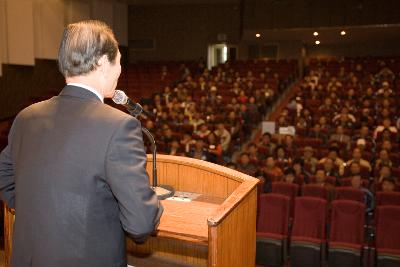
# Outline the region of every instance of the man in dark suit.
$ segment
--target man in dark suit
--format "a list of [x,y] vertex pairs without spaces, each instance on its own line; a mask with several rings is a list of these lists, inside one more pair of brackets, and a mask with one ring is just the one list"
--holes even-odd
[[13,242],[12,267],[34,266],[41,267],[126,267],[124,230],[138,242],[143,242],[147,236],[156,229],[163,209],[149,185],[140,122],[132,117],[103,103],[103,98],[112,97],[121,71],[120,58],[117,42],[110,28],[99,21],[85,21],[69,25],[64,32],[59,52],[59,67],[66,79],[67,85],[58,96],[30,106],[18,114],[10,132],[8,145],[0,155],[0,196],[9,207],[15,208],[16,214]]

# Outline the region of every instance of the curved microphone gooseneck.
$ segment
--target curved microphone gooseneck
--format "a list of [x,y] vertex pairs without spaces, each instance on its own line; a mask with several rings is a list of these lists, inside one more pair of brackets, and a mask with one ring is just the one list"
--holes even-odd
[[[165,199],[174,195],[174,190],[171,186],[165,185],[159,186],[158,183],[157,172],[156,153],[157,149],[155,139],[148,129],[141,127],[142,132],[143,132],[150,142],[151,144],[150,148],[152,152],[153,162],[152,167],[152,171],[153,189],[156,193],[159,200]],[[115,90],[115,93],[112,99],[116,104],[121,104],[125,106],[130,114],[136,118],[144,113],[144,114],[149,115],[143,108],[140,104],[136,103],[129,99],[123,91],[119,90]]]

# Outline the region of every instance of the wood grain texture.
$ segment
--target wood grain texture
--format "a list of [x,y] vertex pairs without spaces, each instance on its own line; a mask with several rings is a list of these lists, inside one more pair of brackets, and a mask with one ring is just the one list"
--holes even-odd
[[253,188],[250,194],[247,195],[233,210],[222,219],[218,225],[209,225],[209,261],[208,266],[219,266],[242,267],[255,266],[256,229],[256,211],[255,207],[257,199],[257,193],[255,188]]
[[[127,239],[127,255],[140,258],[150,258],[152,257],[163,258],[167,261],[175,261],[181,264],[186,264],[192,266],[207,266],[208,256],[208,249],[207,245],[201,244],[197,244],[189,242],[179,239],[174,239],[158,237],[151,237],[145,244],[139,245],[135,244],[131,239]],[[135,262],[133,259],[132,264],[136,267]]]
[[5,267],[11,267],[11,263],[12,243],[12,235],[13,231],[14,219],[15,212],[14,210],[9,208],[4,204],[4,236],[5,248],[4,246],[5,254]]
[[170,234],[174,236],[178,235],[184,238],[185,237],[192,239],[193,242],[207,244],[208,242],[208,233],[207,220],[210,214],[212,214],[217,209],[219,205],[210,203],[193,201],[191,202],[185,202],[170,200],[163,200],[162,204],[164,207],[164,213],[162,217],[158,228],[159,236],[167,237]]
[[[242,183],[247,181],[253,184],[254,178],[247,175],[231,169],[215,164],[200,160],[190,158],[165,155],[157,155],[157,168],[158,184],[166,184],[172,186],[177,191],[183,191],[197,193],[209,196],[224,198],[226,198],[232,194]],[[148,155],[148,162],[146,167],[150,177],[150,181],[152,184],[152,159],[151,155]]]
[[[158,155],[158,168],[159,184],[165,184],[173,186],[176,190],[201,194],[200,198],[191,202],[182,202],[167,200],[162,201],[165,211],[161,219],[157,235],[152,237],[143,245],[137,245],[129,237],[126,239],[128,256],[137,257],[148,257],[160,259],[165,258],[167,262],[176,261],[179,265],[202,266],[214,266],[218,267],[233,266],[243,267],[254,266],[255,259],[256,217],[256,186],[259,180],[244,174],[215,164],[188,158],[164,155]],[[12,231],[14,216],[10,209],[5,208],[5,245],[6,267],[10,267],[11,243]],[[148,157],[147,169],[151,175],[151,156]]]

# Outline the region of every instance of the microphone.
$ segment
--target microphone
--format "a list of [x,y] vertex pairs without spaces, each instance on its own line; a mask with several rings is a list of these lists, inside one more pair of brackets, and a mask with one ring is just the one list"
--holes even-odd
[[[151,144],[151,147],[153,159],[152,173],[153,175],[153,184],[152,188],[155,192],[158,198],[158,199],[162,200],[174,196],[175,191],[172,186],[164,185],[158,185],[156,159],[157,151],[155,139],[148,129],[142,127],[142,131],[149,140]],[[136,103],[127,97],[127,96],[123,91],[119,90],[115,90],[115,93],[112,99],[116,104],[120,104],[124,105],[132,116],[137,117],[143,113],[147,116],[151,115],[145,110],[143,108],[140,104]]]
[[136,103],[132,100],[121,90],[115,90],[115,91],[114,95],[112,99],[114,103],[124,105],[127,109],[134,117],[138,117],[139,116],[143,113],[145,116],[150,117],[150,114],[145,110],[143,108],[139,103]]

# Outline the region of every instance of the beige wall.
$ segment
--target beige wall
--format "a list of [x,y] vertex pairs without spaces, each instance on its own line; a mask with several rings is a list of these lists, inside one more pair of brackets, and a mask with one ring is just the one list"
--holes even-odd
[[33,4],[32,0],[6,0],[6,8],[7,40],[8,63],[20,65],[34,65],[34,38],[33,15]]
[[7,38],[6,18],[5,0],[0,0],[0,78],[2,75],[2,65],[3,63],[8,61],[7,56],[8,55]]
[[62,32],[66,24],[86,19],[99,19],[104,21],[115,29],[115,34],[121,46],[128,46],[127,30],[128,18],[127,19],[128,6],[123,1],[95,0],[0,0],[0,77],[2,74],[2,64],[31,65],[35,65],[35,59],[56,59]]
[[59,43],[61,39],[62,33],[65,23],[65,6],[63,0],[34,0],[34,26],[35,54],[35,58],[46,59],[53,59],[57,58],[58,49]]

